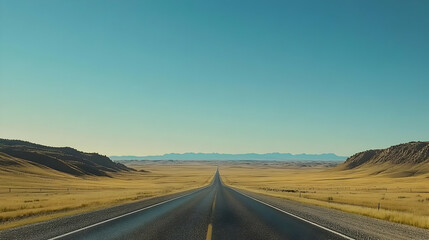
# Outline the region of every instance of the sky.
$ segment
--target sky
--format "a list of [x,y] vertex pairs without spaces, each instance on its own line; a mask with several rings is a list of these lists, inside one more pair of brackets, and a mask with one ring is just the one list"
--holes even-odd
[[45,1],[0,0],[0,138],[20,139],[51,146],[70,146],[80,150],[108,155],[150,155],[174,152],[264,153],[271,152],[304,153],[333,153],[346,156],[368,149],[381,148],[405,142],[429,140],[429,1],[326,0],[268,1],[110,1],[99,0]]

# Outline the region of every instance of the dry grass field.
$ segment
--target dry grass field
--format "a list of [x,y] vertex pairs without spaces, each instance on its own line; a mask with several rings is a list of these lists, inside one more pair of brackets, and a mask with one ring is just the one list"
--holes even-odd
[[38,168],[28,164],[24,167],[15,168],[11,167],[5,168],[0,167],[0,229],[3,229],[89,211],[134,201],[173,193],[201,187],[210,183],[216,170],[215,166],[188,163],[178,164],[138,164],[134,162],[131,167],[139,170],[143,169],[149,172],[140,172],[113,174],[113,178],[105,177],[76,177],[46,168]]
[[[296,167],[280,163],[260,164],[249,165],[223,165],[219,168],[223,182],[233,187],[284,198],[305,203],[336,209],[400,223],[407,224],[423,228],[429,228],[429,170],[427,165],[415,166],[400,166],[384,165],[348,170],[323,166],[303,167]],[[377,208],[380,203],[380,209]]]

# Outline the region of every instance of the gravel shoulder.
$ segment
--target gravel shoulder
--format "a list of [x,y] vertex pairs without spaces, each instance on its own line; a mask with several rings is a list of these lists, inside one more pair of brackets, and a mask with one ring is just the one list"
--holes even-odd
[[234,188],[236,190],[247,195],[281,209],[285,211],[296,215],[310,221],[318,224],[356,239],[382,239],[391,240],[395,239],[406,240],[412,239],[416,240],[421,239],[429,240],[429,230],[406,225],[399,224],[355,214],[343,212],[338,210],[319,207],[305,204],[281,198],[251,192]]

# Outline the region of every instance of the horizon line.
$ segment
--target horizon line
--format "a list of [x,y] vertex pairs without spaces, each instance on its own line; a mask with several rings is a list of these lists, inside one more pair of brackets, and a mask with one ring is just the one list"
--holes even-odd
[[122,157],[126,156],[139,157],[161,156],[172,154],[182,155],[187,154],[210,154],[229,155],[240,155],[255,154],[259,155],[276,154],[281,154],[300,155],[327,155],[332,154],[341,157],[349,157],[346,155],[338,155],[335,153],[329,152],[331,153],[300,153],[280,152],[274,152],[258,153],[254,152],[242,153],[229,153],[209,152],[187,152],[179,153],[175,152],[172,152],[168,153],[159,154],[145,155],[109,155],[109,157]]

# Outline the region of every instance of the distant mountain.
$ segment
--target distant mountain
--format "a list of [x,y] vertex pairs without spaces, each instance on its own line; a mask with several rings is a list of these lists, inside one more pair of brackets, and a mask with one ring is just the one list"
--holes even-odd
[[350,157],[344,162],[343,166],[349,169],[358,167],[362,166],[366,166],[387,163],[398,165],[401,164],[406,164],[415,165],[425,163],[429,163],[429,142],[411,142],[392,146],[386,149],[369,150],[358,153]]
[[122,164],[113,162],[112,160],[105,156],[100,155],[96,153],[85,153],[69,147],[50,147],[19,140],[0,139],[0,167],[5,168],[12,166],[18,167],[21,165],[26,165],[30,164],[37,167],[45,168],[49,168],[76,176],[86,175],[107,176],[109,172],[128,171],[134,170]]
[[162,155],[148,156],[110,156],[111,159],[116,160],[280,160],[320,160],[343,161],[348,157],[338,156],[332,153],[322,154],[301,154],[279,153],[273,153],[259,154],[255,153],[241,154],[233,154],[211,153],[194,153],[185,153],[181,154],[175,153],[171,153]]

